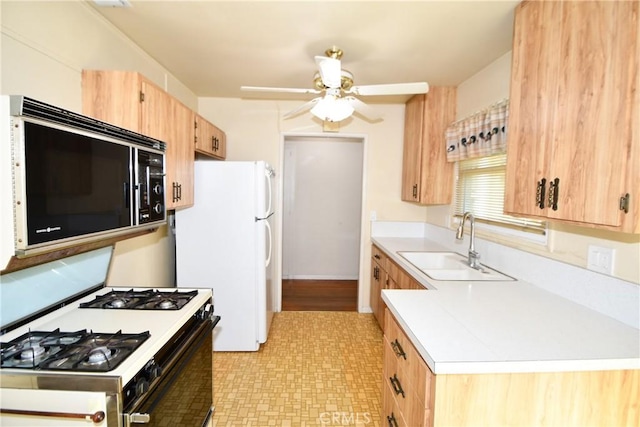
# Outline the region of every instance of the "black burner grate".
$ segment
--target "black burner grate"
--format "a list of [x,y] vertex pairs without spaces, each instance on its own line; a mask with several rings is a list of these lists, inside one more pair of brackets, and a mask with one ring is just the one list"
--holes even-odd
[[121,309],[154,310],[179,310],[197,295],[198,291],[161,291],[153,289],[142,291],[136,291],[132,290],[124,291],[112,291],[106,294],[97,296],[94,300],[80,304],[80,308]]
[[113,370],[138,348],[150,335],[149,331],[137,334],[124,334],[120,331],[113,333],[96,333],[83,330],[75,332],[61,332],[57,329],[53,331],[31,331],[7,343],[0,343],[1,367],[46,370],[82,371],[91,372],[107,372]]

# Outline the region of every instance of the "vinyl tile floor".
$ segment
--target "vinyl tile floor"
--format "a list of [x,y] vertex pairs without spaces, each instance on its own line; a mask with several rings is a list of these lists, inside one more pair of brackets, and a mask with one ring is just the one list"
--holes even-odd
[[362,427],[381,426],[382,352],[383,335],[373,315],[353,312],[287,311],[275,314],[267,342],[256,352],[214,352],[214,414],[211,423],[213,427],[230,426],[355,426]]

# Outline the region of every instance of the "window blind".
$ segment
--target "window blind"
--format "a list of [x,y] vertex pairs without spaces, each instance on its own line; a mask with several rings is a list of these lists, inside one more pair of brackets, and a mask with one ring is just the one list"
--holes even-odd
[[495,225],[504,226],[538,234],[545,234],[546,226],[544,221],[515,217],[504,214],[503,210],[504,206],[505,177],[506,173],[506,153],[491,156],[468,159],[457,162],[457,169],[458,173],[456,186],[454,215],[462,216],[464,212],[471,211],[477,220]]

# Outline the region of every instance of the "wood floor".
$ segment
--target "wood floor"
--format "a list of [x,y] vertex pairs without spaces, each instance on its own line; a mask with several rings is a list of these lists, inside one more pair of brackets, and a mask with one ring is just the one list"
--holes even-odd
[[282,284],[282,311],[357,311],[357,292],[358,284],[357,280],[303,280],[283,279]]

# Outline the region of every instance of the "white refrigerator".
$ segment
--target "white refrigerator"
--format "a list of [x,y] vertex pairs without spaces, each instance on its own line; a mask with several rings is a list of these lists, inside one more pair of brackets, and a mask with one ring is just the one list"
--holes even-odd
[[272,230],[274,209],[274,170],[264,161],[249,161],[243,162],[196,160],[194,172],[194,207],[177,210],[175,216],[176,250],[176,279],[178,287],[212,287],[214,313],[222,318],[214,332],[213,351],[256,351],[262,343],[266,342],[273,314],[274,281],[272,276],[273,240]]

